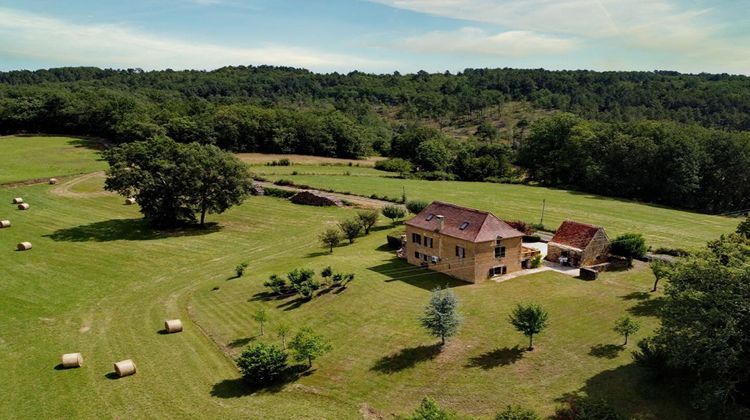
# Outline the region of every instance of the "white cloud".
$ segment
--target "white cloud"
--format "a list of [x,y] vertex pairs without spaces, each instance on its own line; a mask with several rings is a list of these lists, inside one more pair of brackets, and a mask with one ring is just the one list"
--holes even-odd
[[109,24],[79,24],[0,7],[0,54],[39,60],[56,65],[92,65],[106,67],[138,67],[146,69],[211,69],[229,65],[269,64],[274,65],[296,66],[325,71],[347,71],[359,68],[378,69],[393,68],[393,63],[371,60],[349,55],[331,53],[284,45],[266,45],[250,47],[230,47],[161,37],[121,25]]
[[400,45],[407,49],[425,52],[464,53],[512,57],[524,57],[539,54],[558,54],[568,52],[576,47],[576,40],[546,35],[528,31],[509,31],[496,34],[490,34],[480,29],[471,27],[466,27],[455,31],[436,31],[408,38]]

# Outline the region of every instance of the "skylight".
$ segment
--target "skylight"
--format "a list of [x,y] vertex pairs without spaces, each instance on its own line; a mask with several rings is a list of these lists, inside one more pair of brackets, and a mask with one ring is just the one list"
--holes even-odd
[[463,222],[459,227],[460,230],[464,230],[469,226],[469,222]]
[[434,217],[436,215],[432,214],[430,214],[426,217],[426,221],[431,221]]

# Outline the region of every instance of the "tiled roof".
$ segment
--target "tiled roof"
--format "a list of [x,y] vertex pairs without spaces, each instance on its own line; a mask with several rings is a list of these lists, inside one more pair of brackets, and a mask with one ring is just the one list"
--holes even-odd
[[[473,242],[483,242],[495,240],[499,237],[503,238],[522,237],[523,233],[513,228],[490,213],[436,201],[430,204],[421,212],[413,218],[406,222],[406,225],[436,232],[439,228],[439,220],[437,216],[441,214],[444,218],[443,227],[440,233],[457,238]],[[460,228],[465,225],[464,229]]]
[[589,244],[599,230],[603,229],[602,227],[566,220],[560,226],[550,241],[550,243],[555,243],[582,250]]

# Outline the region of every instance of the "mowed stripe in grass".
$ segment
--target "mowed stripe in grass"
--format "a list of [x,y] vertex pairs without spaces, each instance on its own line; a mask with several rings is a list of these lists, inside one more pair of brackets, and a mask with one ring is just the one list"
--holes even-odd
[[388,178],[327,175],[313,175],[281,176],[277,175],[268,177],[274,180],[282,178],[290,179],[299,184],[368,196],[372,194],[397,198],[405,191],[408,199],[439,200],[489,211],[506,220],[520,219],[533,223],[541,222],[542,204],[545,200],[544,225],[555,229],[563,220],[570,219],[604,226],[611,237],[627,232],[643,233],[652,247],[695,249],[702,247],[708,241],[734,230],[738,222],[735,218],[708,215],[672,209],[659,206],[565,190],[519,185],[446,181],[429,181]]
[[100,160],[97,144],[90,140],[66,137],[44,136],[6,136],[0,138],[0,147],[3,155],[0,167],[0,184],[10,183],[48,177],[76,175],[105,169],[106,164]]

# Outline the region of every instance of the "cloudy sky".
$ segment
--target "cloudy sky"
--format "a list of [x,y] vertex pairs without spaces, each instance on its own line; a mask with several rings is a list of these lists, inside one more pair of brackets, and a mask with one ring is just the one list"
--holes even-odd
[[227,65],[273,64],[307,68],[321,72],[357,70],[371,72],[458,71],[468,67],[497,67],[614,70],[675,70],[685,72],[720,72],[750,74],[750,0],[293,0],[0,0],[0,70],[29,69],[79,65],[122,68],[165,69],[211,69]]

